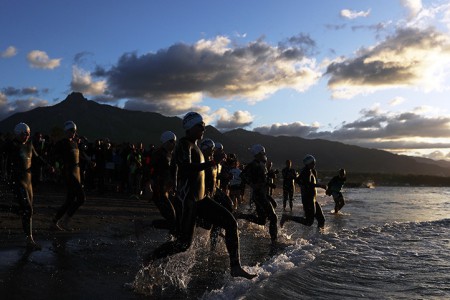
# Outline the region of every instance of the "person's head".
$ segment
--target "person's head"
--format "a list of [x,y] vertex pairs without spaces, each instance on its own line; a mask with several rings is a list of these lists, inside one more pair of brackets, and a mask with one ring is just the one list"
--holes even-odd
[[346,176],[346,170],[343,168],[342,167],[339,171],[339,175],[341,178],[345,178]]
[[204,155],[207,156],[212,156],[214,152],[215,148],[215,144],[214,141],[208,138],[204,139],[203,139],[200,144],[200,148]]
[[69,120],[64,123],[64,130],[68,138],[74,138],[77,131],[77,127],[75,123],[74,122]]
[[176,135],[171,131],[166,131],[164,132],[163,132],[160,138],[161,144],[162,142],[162,147],[166,149],[168,152],[173,151],[174,148],[176,143]]
[[265,149],[262,145],[258,144],[254,144],[250,149],[251,153],[253,154],[255,159],[260,161],[265,162],[267,161],[266,153]]
[[306,155],[303,160],[304,165],[312,169],[313,168],[315,167],[316,160],[314,156],[310,155]]
[[25,143],[27,142],[30,136],[30,129],[28,125],[24,123],[20,123],[15,126],[14,131],[16,137],[19,142]]
[[285,163],[287,168],[291,168],[292,164],[292,161],[290,160],[286,160],[286,162]]
[[201,115],[196,112],[189,112],[184,116],[182,122],[184,130],[185,128],[186,133],[186,137],[188,137],[188,139],[195,140],[199,140],[202,138],[205,131],[205,124]]

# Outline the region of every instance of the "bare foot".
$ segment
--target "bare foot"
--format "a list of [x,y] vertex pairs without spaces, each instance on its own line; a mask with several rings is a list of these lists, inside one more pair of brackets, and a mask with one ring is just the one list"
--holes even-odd
[[250,280],[257,276],[256,274],[251,274],[247,272],[240,266],[234,266],[236,267],[232,267],[230,271],[232,277],[242,277]]

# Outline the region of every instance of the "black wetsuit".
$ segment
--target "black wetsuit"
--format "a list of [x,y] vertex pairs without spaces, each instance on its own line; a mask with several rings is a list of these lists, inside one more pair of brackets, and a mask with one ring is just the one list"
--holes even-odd
[[85,201],[85,194],[81,182],[79,161],[80,163],[80,151],[77,143],[74,139],[70,140],[65,138],[55,144],[55,156],[62,161],[62,170],[66,185],[67,190],[66,199],[63,205],[58,210],[53,220],[55,223],[65,215],[66,213],[68,217],[72,217],[76,211]]
[[314,218],[316,218],[318,222],[318,227],[321,228],[324,226],[325,220],[320,204],[317,202],[316,197],[317,192],[316,187],[317,173],[315,169],[309,169],[308,167],[304,167],[301,171],[297,181],[300,186],[303,206],[305,216],[303,217],[290,216],[290,220],[300,223],[307,226],[311,226],[314,222]]
[[292,210],[293,204],[293,197],[295,189],[295,185],[294,180],[296,179],[297,175],[295,169],[286,167],[287,168],[282,169],[283,187],[283,209],[287,208],[286,207],[287,201],[289,200],[290,209]]
[[239,242],[237,226],[237,222],[231,213],[221,205],[208,197],[205,197],[205,169],[210,168],[212,164],[204,161],[204,157],[198,146],[192,141],[183,136],[178,142],[175,150],[173,160],[174,158],[178,167],[177,181],[178,194],[183,206],[180,233],[177,240],[167,242],[156,249],[153,254],[153,259],[164,257],[187,250],[190,246],[192,242],[196,224],[199,218],[203,222],[218,226],[225,229],[225,240],[230,259],[230,266],[240,266],[239,247]]
[[7,164],[10,168],[11,182],[16,199],[18,203],[22,220],[23,229],[26,236],[30,237],[32,234],[33,197],[32,178],[31,169],[32,157],[39,157],[36,152],[30,139],[24,144],[15,139],[5,144],[5,152],[7,156]]
[[260,225],[265,225],[268,218],[270,223],[269,230],[272,242],[277,241],[277,217],[274,210],[274,206],[268,194],[267,184],[267,169],[264,162],[261,162],[257,160],[254,160],[247,165],[241,175],[244,179],[246,183],[252,187],[252,198],[255,204],[257,215],[251,214],[238,214],[237,218],[244,219]]
[[165,148],[161,147],[153,152],[150,164],[153,194],[152,200],[155,204],[164,218],[166,220],[157,220],[153,221],[153,225],[157,228],[162,228],[169,229],[172,235],[177,233],[177,215],[181,215],[181,206],[178,200],[173,197],[169,197],[170,192],[174,189],[174,168],[171,167],[172,153],[168,152]]

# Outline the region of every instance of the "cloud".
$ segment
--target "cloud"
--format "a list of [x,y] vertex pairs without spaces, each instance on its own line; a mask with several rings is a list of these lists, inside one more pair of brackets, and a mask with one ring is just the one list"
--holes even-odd
[[247,111],[243,111],[239,110],[231,114],[226,110],[222,108],[216,111],[215,113],[218,117],[216,124],[217,129],[232,129],[245,127],[249,126],[253,123],[254,117]]
[[219,36],[211,40],[201,40],[191,45],[179,43],[153,53],[138,55],[134,53],[129,53],[122,55],[116,65],[109,69],[97,68],[92,75],[106,77],[110,94],[119,99],[127,99],[131,101],[128,105],[135,105],[142,101],[144,106],[156,108],[158,112],[165,114],[172,114],[178,104],[185,107],[198,105],[199,101],[204,96],[225,100],[244,100],[252,103],[262,100],[281,89],[289,88],[301,92],[306,90],[316,83],[321,75],[315,61],[306,56],[314,46],[314,41],[306,36],[299,35],[285,41],[282,45],[272,46],[260,39],[241,46],[232,43],[227,37]]
[[404,98],[399,96],[400,97],[396,97],[392,99],[389,103],[391,106],[396,106],[404,102],[405,100]]
[[70,85],[72,90],[75,91],[90,95],[101,95],[105,94],[106,89],[107,85],[105,80],[93,81],[91,75],[87,72],[76,66],[72,66],[72,79]]
[[336,60],[329,65],[325,75],[330,76],[328,87],[332,92],[333,98],[350,98],[360,94],[371,93],[378,90],[396,87],[417,87],[426,90],[441,89],[445,78],[448,74],[446,70],[450,65],[450,37],[431,28],[424,30],[413,28],[400,29],[393,35],[388,37],[381,43],[373,47],[360,50],[354,58]]
[[30,64],[31,68],[48,69],[52,69],[56,68],[60,66],[61,58],[55,59],[50,59],[46,52],[38,50],[34,50],[30,52],[29,52],[27,56],[27,59]]
[[316,125],[307,125],[301,122],[295,122],[291,123],[277,123],[270,125],[263,126],[254,128],[254,131],[264,134],[268,135],[279,136],[285,135],[290,136],[307,137],[311,134],[317,132],[320,126]]
[[408,13],[408,18],[411,19],[415,18],[419,13],[422,9],[422,1],[420,0],[400,0],[401,5],[407,9]]
[[46,93],[48,92],[48,89],[44,89],[41,91],[37,90],[39,89],[35,87],[28,87],[20,89],[9,86],[9,87],[2,88],[2,93],[7,96],[28,96],[32,95],[36,96],[40,94],[41,92]]
[[17,49],[13,46],[9,46],[7,49],[1,52],[0,53],[0,57],[5,58],[10,58],[16,55],[17,53]]
[[30,97],[26,99],[22,99],[10,100],[6,94],[0,91],[0,121],[7,117],[14,114],[14,113],[28,111],[37,107],[46,106],[48,105],[48,101],[34,97]]
[[355,11],[347,9],[344,9],[340,11],[340,16],[346,19],[353,19],[363,17],[368,17],[370,14],[370,10],[366,11]]

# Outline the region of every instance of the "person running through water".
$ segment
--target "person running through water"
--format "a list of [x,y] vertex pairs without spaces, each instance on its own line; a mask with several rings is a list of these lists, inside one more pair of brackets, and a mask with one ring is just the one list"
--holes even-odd
[[271,238],[272,246],[276,246],[277,238],[277,217],[274,210],[274,203],[272,202],[268,193],[267,170],[266,165],[267,159],[265,149],[261,144],[254,144],[250,150],[254,156],[254,160],[247,165],[246,166],[241,175],[245,180],[245,181],[252,189],[252,198],[256,207],[256,215],[240,213],[236,215],[236,219],[243,219],[261,225],[265,225],[268,218],[270,223],[269,226],[269,231]]
[[178,196],[183,204],[180,232],[175,240],[166,242],[145,257],[145,262],[166,257],[177,253],[186,251],[191,246],[193,239],[197,220],[201,219],[211,224],[225,229],[225,241],[230,260],[230,272],[232,277],[242,277],[250,279],[256,276],[245,271],[241,266],[240,259],[239,238],[238,234],[237,223],[232,214],[224,207],[208,197],[205,197],[205,169],[217,164],[214,160],[205,162],[204,157],[200,149],[197,145],[197,141],[202,139],[205,129],[205,124],[201,115],[195,112],[188,112],[183,119],[183,127],[186,133],[184,137],[179,140],[175,149],[173,158],[178,166],[177,181]]
[[[203,154],[206,162],[215,161],[217,164],[212,165],[210,168],[205,168],[205,194],[208,198],[212,199],[226,208],[231,213],[233,209],[233,205],[231,200],[222,190],[217,187],[217,165],[224,159],[224,155],[220,156],[215,156],[218,161],[216,162],[213,157],[214,154],[215,144],[211,139],[205,139],[200,143],[200,147]],[[221,230],[219,226],[215,225],[211,227],[211,225],[203,222],[199,224],[206,229],[211,229],[210,235],[210,242],[211,250],[215,250],[217,243],[218,237]]]
[[164,220],[156,220],[152,223],[155,228],[169,229],[170,233],[175,237],[177,230],[177,217],[181,212],[181,206],[172,195],[175,190],[175,170],[173,166],[171,166],[172,154],[176,144],[176,135],[170,131],[166,131],[160,136],[161,146],[152,153],[152,158],[150,162],[152,188],[153,192],[152,200],[155,204],[164,218]]
[[280,227],[283,227],[286,221],[294,221],[310,227],[314,222],[314,218],[316,218],[318,222],[318,228],[322,229],[325,223],[325,219],[320,205],[316,199],[317,192],[316,187],[327,189],[326,185],[317,183],[317,173],[315,167],[316,161],[313,155],[307,155],[303,160],[305,167],[301,170],[297,181],[300,186],[304,213],[304,217],[295,216],[284,214],[283,213],[280,222]]
[[32,232],[33,198],[32,175],[31,173],[32,167],[31,163],[33,158],[40,158],[42,163],[48,164],[37,153],[30,139],[30,129],[28,125],[24,123],[20,123],[15,126],[14,130],[15,138],[7,143],[5,146],[5,151],[9,174],[16,199],[19,205],[19,212],[22,218],[22,224],[26,239],[26,245],[27,249],[33,251],[42,249],[40,245],[35,242],[33,236]]
[[80,158],[84,159],[93,164],[84,152],[80,152],[78,145],[77,128],[76,124],[72,121],[66,121],[64,124],[64,128],[66,136],[55,145],[55,159],[62,161],[62,172],[65,180],[67,192],[66,195],[66,199],[62,206],[58,209],[56,215],[52,220],[51,229],[65,231],[73,231],[69,225],[70,220],[78,209],[85,201],[85,193],[81,182],[80,171]]
[[283,212],[286,208],[286,206],[288,199],[289,201],[290,211],[292,211],[293,207],[293,197],[295,190],[295,179],[296,179],[298,175],[296,170],[292,167],[292,161],[290,160],[286,160],[286,167],[282,169],[283,187]]
[[344,197],[342,193],[342,189],[345,183],[346,179],[346,173],[345,169],[341,168],[339,171],[338,175],[334,176],[329,182],[327,186],[326,194],[329,196],[332,196],[335,203],[335,206],[334,213],[338,213],[342,208],[345,204],[345,202]]

